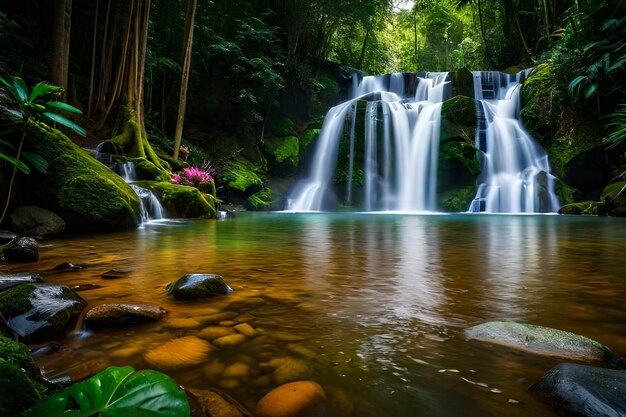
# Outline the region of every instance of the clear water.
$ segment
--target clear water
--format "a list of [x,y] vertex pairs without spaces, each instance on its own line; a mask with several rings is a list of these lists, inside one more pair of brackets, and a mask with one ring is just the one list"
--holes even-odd
[[[325,388],[333,402],[332,417],[556,416],[552,411],[529,395],[526,389],[558,361],[464,339],[464,328],[490,320],[517,320],[572,331],[600,341],[622,355],[626,354],[625,322],[626,222],[622,219],[555,216],[503,215],[451,215],[303,214],[239,214],[234,220],[165,222],[122,233],[44,241],[39,264],[2,266],[2,273],[49,269],[62,262],[88,265],[84,270],[57,274],[44,273],[46,281],[75,285],[96,284],[102,287],[79,293],[93,306],[104,302],[152,302],[169,310],[163,322],[121,329],[77,334],[56,340],[63,347],[57,352],[37,355],[37,361],[50,376],[68,374],[80,378],[112,364],[147,368],[143,353],[174,337],[196,334],[203,326],[192,321],[218,311],[234,311],[264,334],[235,348],[215,350],[207,362],[186,370],[169,372],[181,384],[198,388],[219,387],[249,407],[276,384],[268,379],[267,362],[273,358],[294,357],[311,366],[311,377]],[[235,291],[232,295],[201,302],[177,302],[165,297],[164,286],[185,273],[220,273]],[[254,375],[231,382],[214,373],[215,367],[243,361],[250,364]],[[101,274],[111,269],[132,269],[127,278],[103,280]]]

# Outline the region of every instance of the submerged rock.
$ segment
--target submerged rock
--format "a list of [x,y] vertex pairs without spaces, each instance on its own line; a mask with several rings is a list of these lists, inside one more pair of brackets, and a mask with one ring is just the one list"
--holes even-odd
[[16,237],[4,246],[3,251],[5,260],[9,262],[14,262],[27,263],[39,261],[39,244],[35,239],[27,237]]
[[[190,401],[190,405],[192,409],[192,416],[221,417],[253,417],[247,410],[228,395],[215,389],[205,390],[194,389],[186,391]],[[193,414],[196,407],[199,414]]]
[[39,238],[51,235],[55,235],[63,233],[65,226],[65,221],[55,213],[35,206],[16,207],[11,216],[13,229],[19,234],[25,236],[30,236]]
[[209,342],[194,336],[186,336],[181,338],[171,340],[146,353],[144,357],[148,363],[158,369],[165,370],[172,370],[181,369],[201,364],[207,360],[210,352],[214,349]]
[[40,395],[41,385],[36,381],[40,379],[39,370],[35,364],[27,347],[10,339],[0,335],[0,411],[3,417],[17,417],[21,416],[23,411],[32,406],[40,399]]
[[232,289],[227,285],[221,276],[212,274],[188,274],[180,278],[174,282],[167,285],[166,290],[167,294],[176,298],[186,300],[205,298],[220,295],[226,295],[232,293]]
[[317,383],[310,381],[298,381],[282,385],[274,389],[264,396],[257,404],[255,410],[256,417],[324,417],[328,415],[326,401],[326,395],[322,387]]
[[31,343],[62,334],[77,317],[87,304],[84,300],[66,285],[52,284],[22,284],[0,293],[0,313],[4,317],[9,318],[7,323],[9,328],[19,335],[22,340]]
[[25,283],[32,283],[41,282],[43,279],[41,275],[37,273],[19,273],[17,274],[0,274],[0,291]]
[[531,391],[553,406],[569,415],[576,416],[593,417],[626,416],[626,372],[617,370],[592,367],[575,364],[563,363],[553,368],[542,377],[541,381],[530,388]]
[[546,356],[553,356],[579,360],[599,360],[604,359],[609,351],[605,346],[598,342],[583,336],[568,332],[551,328],[515,322],[498,321],[486,323],[472,327],[466,330],[466,338],[483,341]]
[[59,264],[50,271],[54,271],[63,272],[71,271],[75,271],[84,269],[84,266],[80,265],[76,265],[68,262],[64,262],[60,264]]
[[160,320],[164,317],[166,311],[157,305],[147,304],[133,304],[128,303],[124,304],[103,304],[95,307],[87,312],[85,319],[90,325],[98,327],[111,326],[119,326],[136,324]]

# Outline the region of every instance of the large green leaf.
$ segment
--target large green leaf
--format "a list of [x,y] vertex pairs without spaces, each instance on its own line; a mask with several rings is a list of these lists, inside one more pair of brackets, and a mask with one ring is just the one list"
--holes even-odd
[[0,150],[0,159],[6,161],[11,164],[17,166],[17,169],[26,174],[30,174],[30,168],[22,162],[17,160],[11,156],[4,153],[3,153],[1,149]]
[[42,156],[36,153],[31,152],[27,151],[22,151],[22,158],[38,171],[43,174],[47,174],[48,163]]
[[42,115],[48,118],[53,121],[65,126],[71,129],[77,133],[82,136],[86,136],[86,130],[70,120],[60,115],[54,113],[48,112],[43,112]]
[[12,78],[12,83],[15,89],[15,90],[18,94],[20,101],[25,102],[27,99],[28,95],[27,90],[28,92],[28,89],[25,82],[22,78],[16,76]]
[[62,87],[51,85],[46,82],[40,82],[35,86],[28,97],[28,101],[33,102],[38,98],[54,92],[61,92],[65,89]]
[[71,105],[58,101],[47,101],[46,106],[62,110],[69,112],[78,114],[82,114],[81,110]]
[[190,413],[188,401],[184,391],[168,376],[156,371],[146,370],[135,372],[132,367],[111,367],[87,380],[76,384],[58,393],[51,396],[24,413],[24,417],[125,417],[129,416],[138,417],[188,417]]

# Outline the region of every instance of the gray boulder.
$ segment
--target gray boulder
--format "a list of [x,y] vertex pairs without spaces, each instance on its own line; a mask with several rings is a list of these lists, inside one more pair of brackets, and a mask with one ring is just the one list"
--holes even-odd
[[567,363],[562,363],[553,368],[542,377],[541,381],[531,387],[530,390],[539,397],[568,416],[587,417],[621,417],[626,416],[626,372],[617,370],[600,368]]
[[167,312],[157,305],[147,304],[133,304],[127,303],[125,304],[103,304],[95,307],[89,310],[85,317],[86,322],[91,326],[97,327],[116,326],[120,326],[136,324],[160,320]]
[[174,282],[167,285],[166,290],[167,294],[175,298],[187,300],[205,298],[220,295],[225,295],[229,294],[233,291],[225,282],[221,276],[212,274],[188,274],[180,278]]
[[545,356],[552,356],[580,360],[603,360],[611,350],[598,342],[583,336],[568,332],[551,328],[516,322],[497,321],[486,323],[472,327],[466,330],[466,338],[505,346]]
[[39,245],[35,239],[28,237],[16,237],[4,246],[3,250],[3,254],[6,261],[11,262],[29,263],[38,261],[39,257],[39,251],[38,253]]
[[36,206],[26,206],[16,208],[13,212],[11,217],[13,230],[19,234],[25,236],[40,238],[51,235],[62,234],[65,228],[65,221],[60,217],[54,213]]
[[25,283],[30,283],[41,282],[43,279],[41,275],[37,273],[19,273],[17,274],[0,274],[0,291]]
[[3,317],[8,318],[7,326],[19,336],[21,340],[27,343],[31,343],[62,335],[76,319],[87,304],[84,300],[66,285],[52,284],[32,284],[28,283],[16,286],[0,293],[0,313]]

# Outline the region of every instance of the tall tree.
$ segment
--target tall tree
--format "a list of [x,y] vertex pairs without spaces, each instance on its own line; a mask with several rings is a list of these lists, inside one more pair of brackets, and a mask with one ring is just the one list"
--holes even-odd
[[50,69],[52,83],[67,90],[68,84],[69,53],[70,47],[71,18],[72,12],[72,0],[55,0],[54,12],[53,35],[53,56]]
[[193,39],[194,19],[195,21],[196,0],[187,0],[184,42],[184,53],[179,103],[175,135],[175,142],[173,152],[173,158],[178,160],[179,149],[181,144],[186,106],[187,90],[189,75]]

